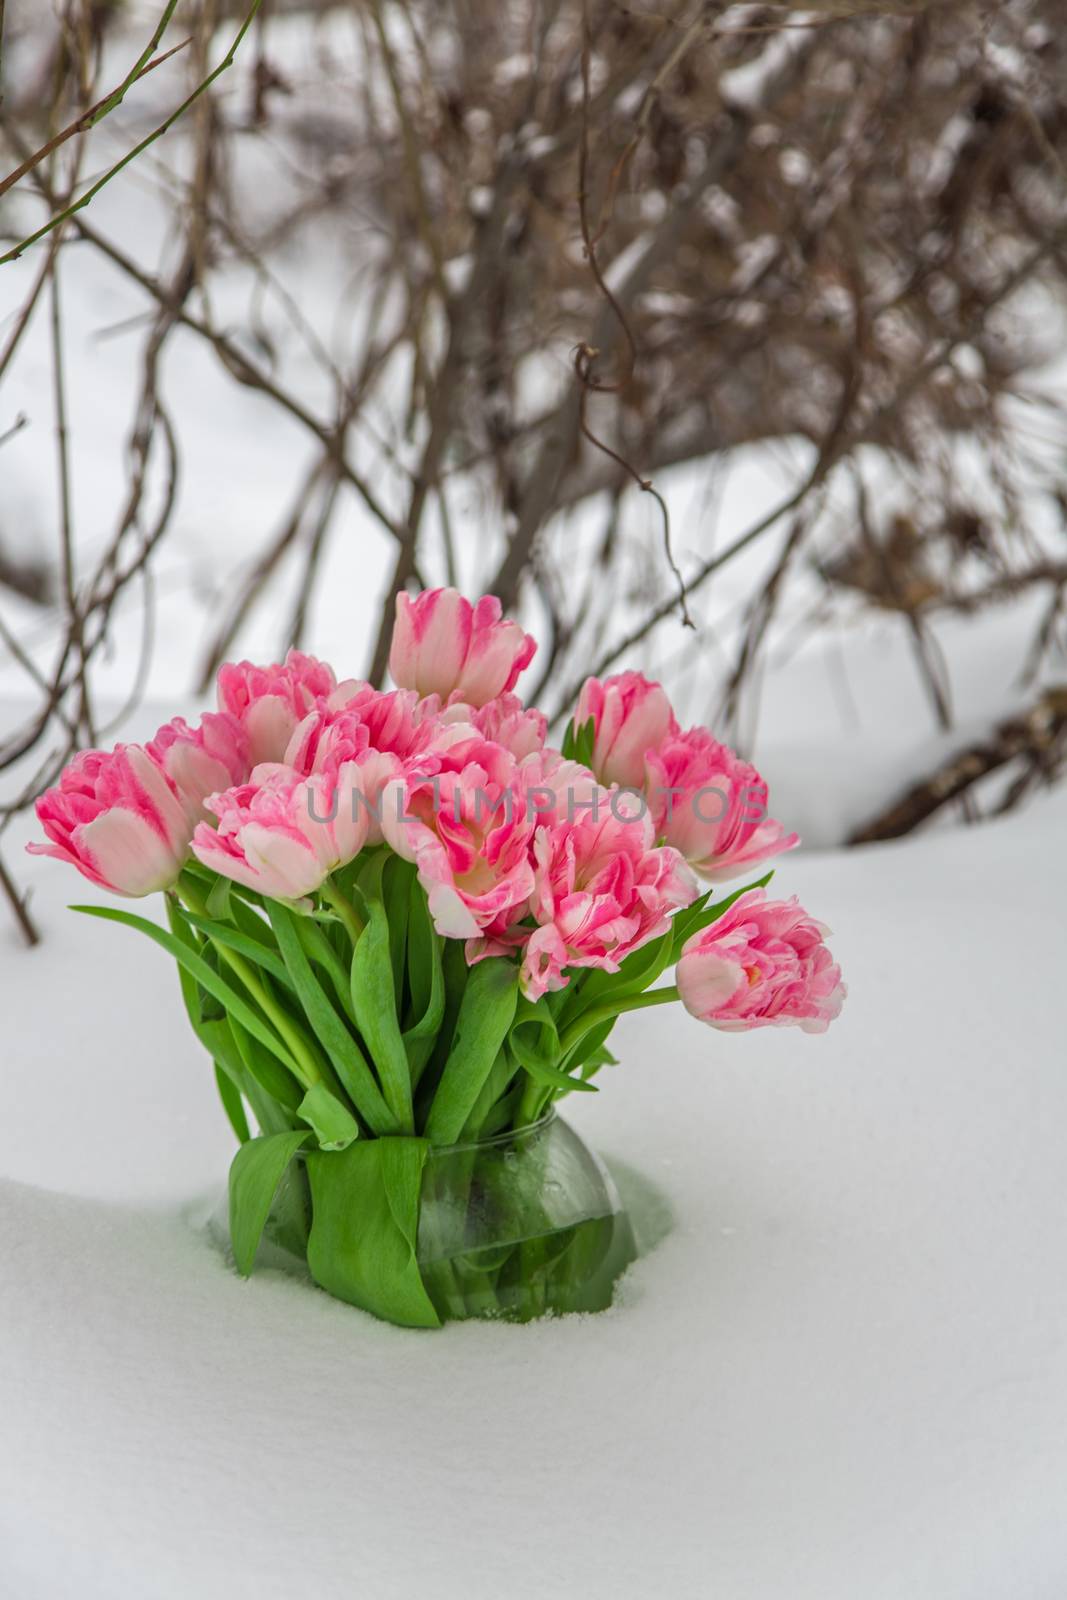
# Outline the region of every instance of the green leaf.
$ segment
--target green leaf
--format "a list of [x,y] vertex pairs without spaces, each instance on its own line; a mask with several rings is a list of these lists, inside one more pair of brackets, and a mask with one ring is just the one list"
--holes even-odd
[[497,956],[478,963],[470,973],[459,1011],[455,1032],[439,1085],[435,1092],[426,1127],[427,1137],[436,1146],[452,1144],[458,1139],[508,1033],[515,1014],[518,997],[518,969],[511,960]]
[[[221,1067],[237,1088],[247,1097],[247,1072],[240,1052],[233,1037],[231,1025],[226,1018],[202,1021],[195,1029],[198,1038],[217,1066]],[[280,1074],[284,1071],[272,1061],[272,1065]]]
[[293,986],[283,961],[276,951],[240,931],[236,927],[203,917],[187,909],[180,912],[188,923],[213,942],[235,951],[264,970],[292,992]]
[[709,889],[690,905],[676,912],[672,919],[670,937],[674,958],[697,924],[702,913],[711,900],[713,891]]
[[249,1140],[250,1134],[240,1089],[220,1060],[215,1060],[215,1076],[219,1096],[231,1126],[239,1142],[243,1144]]
[[195,898],[203,904],[205,914],[213,918],[232,921],[245,932],[269,940],[269,933],[263,920],[257,913],[257,908],[262,908],[262,897],[255,891],[204,867],[193,858],[184,865],[178,885],[179,898],[184,880],[190,880],[196,892]]
[[320,1148],[324,1150],[337,1151],[347,1148],[359,1135],[359,1127],[351,1113],[323,1083],[317,1083],[306,1092],[297,1112],[314,1131]]
[[229,1016],[226,1021],[242,1061],[249,1075],[269,1097],[290,1112],[295,1112],[304,1091],[295,1078],[285,1071],[254,1035],[244,1028],[236,1016]]
[[522,1089],[518,1080],[521,1069],[509,1046],[509,1040],[505,1040],[469,1114],[460,1137],[460,1142],[487,1137],[507,1124],[511,1117],[502,1117],[502,1108],[510,1103]]
[[274,948],[274,939],[269,925],[262,914],[263,904],[258,898],[253,904],[247,898],[253,891],[238,892],[236,885],[229,901],[229,918],[247,936],[253,938],[268,948]]
[[[236,1121],[222,1084],[219,1091],[235,1132],[242,1142],[248,1138],[248,1125],[239,1098],[246,1099],[263,1133],[286,1131],[292,1127],[292,1113],[300,1097],[294,1081],[268,1053],[223,1012],[219,1017],[207,1015],[208,1006],[221,1013],[221,1007],[201,989],[184,967],[178,966],[178,975],[190,1023],[197,1038],[214,1062],[216,1074],[223,1072],[238,1097],[233,1113],[239,1111],[240,1121]],[[168,896],[167,908],[174,934],[198,950],[196,937]],[[273,1086],[269,1092],[245,1064],[252,1051],[257,1053],[262,1078]]]
[[195,856],[191,856],[184,864],[178,882],[180,886],[183,879],[190,879],[200,883],[206,891],[210,891],[219,875],[213,870],[203,865]]
[[426,1140],[407,1136],[362,1140],[339,1153],[311,1152],[306,1161],[312,1196],[312,1224],[307,1247],[308,1266],[315,1281],[329,1293],[393,1323],[417,1327],[439,1327],[439,1319],[423,1284],[416,1256],[422,1173],[429,1147]]
[[296,1073],[296,1066],[290,1054],[255,1010],[211,968],[205,960],[180,939],[149,920],[119,909],[105,906],[74,905],[69,908],[80,913],[124,924],[142,933],[164,949],[199,982],[202,987],[219,1001],[229,1015],[235,1018],[289,1070]]
[[231,901],[233,880],[219,874],[207,897],[206,908],[208,918],[225,920],[231,918]]
[[417,878],[413,876],[410,884],[407,953],[409,989],[414,1020],[403,1036],[413,1083],[417,1083],[433,1049],[445,1013],[445,990],[441,948],[442,940],[433,927],[425,892]]
[[505,1093],[492,1099],[485,1111],[480,1114],[477,1106],[470,1120],[472,1138],[488,1139],[515,1126],[521,1105],[521,1085],[514,1083]]
[[234,1157],[229,1173],[229,1203],[231,1242],[238,1272],[245,1277],[251,1273],[260,1240],[276,1191],[290,1162],[309,1137],[305,1129],[256,1137],[241,1145]]
[[463,940],[443,939],[441,952],[445,997],[444,1013],[435,1051],[435,1062],[442,1071],[453,1040],[455,1029],[466,988],[473,970],[467,966]]
[[583,1080],[588,1080],[604,1066],[618,1066],[618,1058],[602,1044],[587,1054],[583,1050],[583,1058],[580,1070]]
[[629,998],[651,986],[672,961],[673,927],[663,935],[634,951],[621,962],[619,971],[613,974],[599,970],[590,972],[561,1015],[560,1026],[563,1031],[589,1010]]
[[[203,1024],[198,1033],[202,1043],[212,1056],[217,1067],[221,1066],[249,1106],[260,1131],[267,1134],[291,1130],[294,1126],[295,1109],[300,1097],[300,1090],[289,1076],[240,1026],[227,1019]],[[246,1065],[247,1052],[257,1052],[269,1081],[279,1080],[280,1097],[268,1091]]]
[[596,726],[595,719],[591,717],[579,727],[573,718],[568,725],[564,737],[561,754],[566,758],[576,761],[591,769],[595,740]]
[[583,1067],[588,1063],[595,1062],[598,1066],[606,1061],[615,1061],[604,1049],[605,1042],[616,1024],[617,1017],[609,1017],[583,1035],[569,1053],[566,1064],[567,1073]]
[[444,994],[444,1011],[428,1063],[418,1077],[418,1098],[416,1106],[416,1125],[423,1129],[450,1050],[462,1001],[472,969],[467,966],[463,940],[441,939],[441,952]]
[[385,1100],[399,1128],[409,1132],[413,1127],[412,1087],[408,1062],[398,1022],[388,920],[380,894],[381,857],[376,861],[377,873],[365,878],[362,884],[366,926],[355,945],[351,970],[351,994],[358,1026],[377,1070]]
[[410,905],[410,885],[416,875],[414,865],[391,853],[385,857],[380,873],[381,897],[389,927],[391,964],[393,972],[394,990],[398,1012],[402,1009],[406,974],[406,946]]
[[596,1087],[580,1078],[576,1078],[564,1071],[549,1066],[535,1058],[523,1063],[524,1068],[535,1081],[553,1088],[559,1093],[565,1093],[574,1090],[582,1092],[597,1092]]
[[559,1062],[562,1052],[555,1020],[544,998],[536,1004],[520,995],[509,1037],[509,1044],[519,1062],[525,1067],[529,1059],[537,1059],[543,1064],[552,1066]]
[[338,1000],[345,1014],[354,1026],[355,1016],[351,996],[347,966],[340,958],[316,917],[295,915],[294,924],[308,958],[325,971],[329,977]]
[[[189,1020],[195,1031],[199,1034],[200,1024],[205,1020],[201,991],[196,981],[183,965],[179,964],[178,971],[180,989]],[[165,898],[168,921],[174,936],[182,941],[193,954],[200,954],[200,942],[186,923],[180,908],[172,895],[168,894]]]
[[[555,1091],[551,1098],[573,1091],[596,1092],[594,1086],[574,1077],[560,1065],[563,1052],[555,1022],[544,998],[535,1004],[522,997],[519,1003],[515,1023],[509,1036],[509,1046],[516,1059],[534,1081]],[[571,1050],[568,1066],[574,1063],[575,1051]]]
[[[224,1011],[196,982],[184,966],[178,965],[178,972],[181,989],[190,1023],[199,1041],[212,1058],[217,1070],[221,1067],[233,1085],[248,1102],[262,1131],[270,1133],[291,1129],[293,1112],[300,1099],[300,1093],[290,1075]],[[202,946],[172,896],[166,898],[168,915],[173,933],[196,954]],[[234,1123],[235,1132],[241,1137],[240,1128]],[[209,1015],[209,1007],[220,1015]],[[255,1067],[247,1064],[254,1059]]]
[[283,958],[308,1020],[357,1110],[372,1131],[379,1134],[396,1131],[397,1121],[383,1097],[363,1053],[347,1027],[337,1013],[315,976],[304,950],[293,913],[279,902],[270,901],[268,910]]

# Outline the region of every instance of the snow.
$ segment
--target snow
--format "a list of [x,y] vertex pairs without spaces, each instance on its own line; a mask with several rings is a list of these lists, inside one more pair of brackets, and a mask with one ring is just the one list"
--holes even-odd
[[[804,646],[768,676],[759,716],[757,744],[777,815],[787,816],[806,844],[825,847],[844,838],[884,810],[889,802],[935,769],[952,753],[987,739],[994,725],[1037,695],[1019,684],[1029,642],[1042,614],[1041,597],[1031,596],[989,613],[972,629],[965,617],[942,617],[932,631],[941,658],[949,665],[954,725],[946,734],[938,728],[913,652],[897,620],[868,623],[864,629],[829,630],[814,647]],[[820,736],[812,737],[811,711],[820,706]]]
[[[752,112],[760,110],[765,102],[768,84],[785,69],[792,58],[804,48],[805,26],[809,23],[818,24],[818,13],[799,10],[791,19],[791,27],[775,34],[759,54],[742,65],[720,74],[718,85],[720,95],[727,105]],[[732,27],[742,28],[748,24],[734,18],[732,8],[720,20],[718,31],[728,35]]]
[[63,911],[66,901],[94,896],[57,863],[27,862],[47,943],[28,954],[0,931],[9,1088],[0,1129],[0,1415],[0,1592],[29,1600],[174,1600],[366,1593],[380,1600],[558,1596],[755,1600],[978,1600],[1061,1595],[1067,1578],[1062,1486],[1067,1474],[1067,1292],[1062,1137],[1067,1105],[1061,1046],[1062,882],[1050,868],[1061,856],[1067,797],[1060,792],[1005,821],[860,852],[809,853],[784,864],[777,881],[831,923],[852,990],[842,1018],[822,1040],[783,1030],[730,1039],[659,1011],[626,1019],[611,1080],[569,1114],[592,1144],[658,1189],[675,1218],[670,1235],[632,1270],[611,1313],[532,1326],[455,1325],[433,1335],[393,1329],[277,1272],[240,1282],[201,1228],[224,1178],[230,1141],[166,959],[119,928],[96,931]]

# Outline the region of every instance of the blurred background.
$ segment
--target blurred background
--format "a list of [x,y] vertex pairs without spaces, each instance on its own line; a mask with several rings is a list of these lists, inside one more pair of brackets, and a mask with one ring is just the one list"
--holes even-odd
[[1014,810],[1061,773],[1067,748],[1067,43],[1059,0],[830,0],[808,7],[653,0],[0,0],[0,890],[25,938],[34,924],[19,884],[27,808],[75,750],[205,703],[224,658],[276,659],[293,644],[329,659],[340,675],[382,679],[395,591],[444,583],[498,595],[542,641],[520,689],[561,723],[585,675],[636,666],[666,683],[684,720],[705,722],[762,766],[776,812],[816,847],[892,837]]

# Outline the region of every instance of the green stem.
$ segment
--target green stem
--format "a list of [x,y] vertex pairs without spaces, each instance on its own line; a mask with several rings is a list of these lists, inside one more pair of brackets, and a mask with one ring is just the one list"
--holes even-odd
[[[590,1010],[575,1020],[562,1034],[560,1060],[565,1062],[572,1051],[585,1035],[604,1022],[615,1018],[624,1012],[672,1003],[680,998],[677,986],[671,986],[644,993]],[[555,1096],[555,1091],[542,1085],[527,1074],[515,1119],[515,1125],[521,1127],[537,1121]]]
[[[0,182],[0,196],[6,193],[70,139],[91,129],[118,105],[131,85],[162,65],[189,44],[189,39],[152,60],[146,59],[154,50],[178,1],[171,0],[161,21],[151,44],[119,88],[90,108],[47,141],[45,145],[25,157],[19,166],[10,171]],[[0,0],[0,27],[2,27],[3,5]]]
[[292,1021],[270,993],[264,981],[260,979],[252,965],[236,952],[224,946],[217,946],[220,952],[271,1021],[301,1067],[304,1084],[308,1088],[321,1080],[321,1074],[301,1029]]
[[88,205],[101,189],[148,147],[162,136],[232,64],[238,49],[262,4],[262,0],[252,0],[251,6],[233,41],[225,58],[178,107],[175,111],[91,186],[82,197],[70,204],[43,226],[0,257],[0,266],[18,258],[24,250],[50,233],[64,221]]
[[304,952],[312,963],[320,965],[328,974],[339,1003],[352,1026],[357,1027],[348,974],[324,931],[314,919],[304,916],[296,916],[294,921]]
[[676,984],[659,989],[653,990],[591,1010],[576,1019],[564,1033],[561,1040],[561,1052],[564,1059],[584,1035],[600,1024],[625,1012],[676,1002],[680,997]]
[[365,926],[351,901],[347,900],[330,878],[326,878],[320,889],[321,896],[337,914],[344,925],[354,946],[362,934]]
[[146,47],[127,76],[115,91],[89,113],[86,120],[89,127],[99,122],[120,104],[128,90],[143,73],[157,50],[176,8],[177,0],[167,0],[166,6]]
[[[241,981],[290,1050],[299,1069],[299,1076],[305,1088],[309,1088],[323,1079],[310,1042],[300,1027],[276,1000],[251,963],[242,955],[219,942],[213,942],[213,948]],[[178,887],[179,896],[193,912],[202,917],[207,917],[206,900],[186,877]]]
[[553,1093],[552,1089],[540,1084],[527,1074],[524,1074],[525,1082],[514,1120],[514,1127],[519,1128],[526,1127],[538,1121]]

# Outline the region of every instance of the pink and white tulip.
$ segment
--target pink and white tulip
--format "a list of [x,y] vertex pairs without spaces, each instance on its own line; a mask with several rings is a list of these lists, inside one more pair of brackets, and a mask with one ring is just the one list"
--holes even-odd
[[[572,821],[591,815],[600,816],[610,810],[611,797],[588,768],[550,748],[545,748],[524,758],[521,763],[522,780],[528,803],[538,826]],[[632,796],[624,796],[615,803],[621,814],[631,814],[635,808]]]
[[503,620],[500,600],[488,595],[473,605],[454,589],[442,588],[414,595],[398,594],[396,602],[396,616],[389,660],[390,673],[398,687],[416,690],[420,696],[439,695],[444,702],[451,698],[477,708],[512,689],[518,677],[535,654],[536,643],[516,622]]
[[768,787],[757,770],[702,728],[668,738],[646,756],[645,786],[658,836],[677,848],[701,878],[713,883],[734,878],[800,843],[797,833],[787,834],[782,824],[767,815]]
[[763,1026],[797,1025],[810,1033],[822,1033],[839,1013],[847,991],[824,940],[828,929],[808,916],[795,898],[785,902],[768,900],[762,888],[741,896],[720,918],[687,941],[677,966],[677,986],[684,1005],[696,1018],[724,1031],[742,1031]]
[[415,862],[436,929],[443,937],[478,938],[483,929],[516,911],[528,898],[534,883],[528,848],[532,830],[517,764],[502,747],[486,742],[457,770],[446,769],[429,777],[406,777],[387,785],[383,796],[382,827],[387,842],[403,858]]
[[119,745],[110,753],[92,750],[79,753],[61,775],[59,783],[38,798],[35,811],[50,843],[30,843],[27,848],[31,854],[48,855],[72,864],[94,884],[124,896],[140,897],[173,885],[188,857],[193,823],[188,804],[158,762],[144,749],[136,745]]
[[206,713],[197,727],[191,727],[180,716],[161,727],[146,747],[148,753],[169,777],[188,810],[193,823],[206,818],[205,800],[211,795],[246,781],[250,775],[249,739],[239,720],[228,713]]
[[594,725],[594,742],[591,766],[600,782],[607,785],[615,784],[630,788],[641,788],[644,782],[646,753],[656,749],[669,736],[678,732],[678,725],[666,694],[660,685],[635,672],[626,672],[601,681],[592,677],[586,680],[580,694],[573,724],[578,731],[591,719]]
[[248,662],[224,664],[218,674],[217,686],[219,710],[236,716],[248,736],[250,761],[253,766],[266,762],[280,762],[296,727],[310,711],[324,704],[336,687],[335,674],[325,663],[295,650],[290,650],[284,663],[258,667]]
[[382,819],[385,789],[389,784],[403,779],[413,768],[436,764],[421,761],[407,762],[392,752],[361,745],[356,739],[351,750],[347,748],[349,741],[339,737],[331,743],[325,742],[320,746],[310,772],[301,771],[301,776],[325,775],[335,780],[341,768],[354,760],[359,767],[363,806],[368,816],[368,828],[365,844],[372,847],[383,843]]
[[529,908],[539,925],[527,942],[523,953],[521,981],[525,993],[532,999],[567,985],[566,967],[593,967],[614,973],[627,955],[668,930],[671,912],[696,898],[696,883],[676,850],[656,846],[648,813],[636,810],[631,797],[601,791],[598,813],[538,828],[534,841],[535,880]]
[[206,867],[268,897],[294,901],[314,893],[332,871],[354,859],[367,841],[371,823],[370,776],[361,760],[341,762],[336,768],[306,777],[280,764],[266,764],[254,770],[251,781],[211,797],[207,807],[219,818],[217,828],[203,822],[193,834],[193,852]]
[[376,845],[383,841],[381,821],[385,784],[410,777],[419,780],[431,780],[447,761],[454,767],[463,764],[464,753],[479,750],[485,742],[473,726],[460,720],[447,721],[438,714],[436,697],[423,701],[411,690],[381,693],[363,686],[359,695],[338,711],[313,711],[296,729],[285,753],[285,763],[302,775],[335,772],[344,761],[359,760],[371,815],[367,844]]
[[482,738],[501,745],[520,761],[543,750],[547,733],[547,717],[537,709],[524,707],[519,697],[509,692],[498,696],[479,707],[473,707],[461,701],[450,704],[442,714],[442,720],[445,725],[467,721]]
[[380,692],[364,685],[357,694],[344,705],[334,709],[320,708],[310,713],[297,727],[285,750],[284,761],[303,773],[321,770],[341,759],[351,759],[368,749],[396,755],[405,761],[426,751],[433,741],[437,730],[435,718],[424,715],[418,696],[411,690]]

